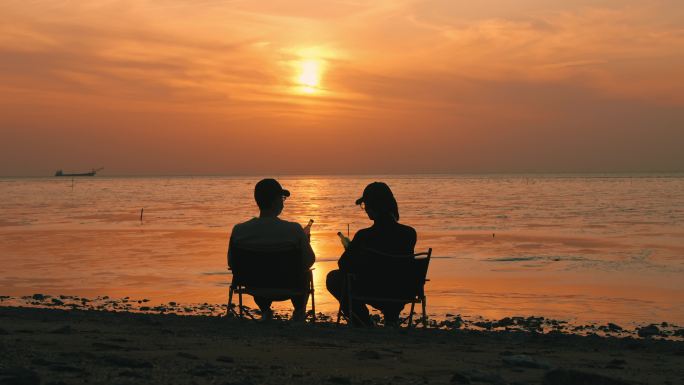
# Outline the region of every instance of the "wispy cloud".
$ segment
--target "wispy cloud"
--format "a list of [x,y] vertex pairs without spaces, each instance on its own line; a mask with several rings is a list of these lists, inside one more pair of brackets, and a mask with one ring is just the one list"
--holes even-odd
[[[682,3],[669,0],[651,2],[570,0],[559,2],[488,0],[476,3],[434,0],[370,1],[231,1],[131,0],[78,2],[6,1],[0,3],[0,102],[5,106],[0,121],[0,132],[27,126],[38,132],[55,123],[52,115],[71,125],[113,130],[101,121],[124,115],[127,125],[174,132],[174,140],[181,144],[186,133],[180,126],[223,127],[242,143],[253,143],[248,133],[266,128],[323,150],[353,153],[367,149],[355,139],[342,140],[352,149],[343,150],[329,138],[345,131],[352,139],[363,135],[369,145],[389,140],[396,149],[408,149],[415,141],[435,149],[421,169],[434,165],[444,171],[463,164],[495,169],[495,163],[529,165],[522,160],[536,146],[555,148],[560,139],[574,143],[575,133],[597,143],[590,151],[606,148],[616,133],[629,132],[625,139],[632,140],[616,158],[628,166],[627,151],[642,143],[639,135],[653,135],[653,123],[660,125],[653,143],[683,143],[684,135],[671,130],[684,121],[681,108],[684,104],[684,13]],[[309,57],[324,63],[321,83],[314,96],[297,92],[297,63]],[[468,148],[488,145],[499,150],[491,164],[480,159]],[[459,144],[462,157],[451,159],[452,143]],[[554,164],[573,164],[569,152]],[[298,127],[309,134],[303,138],[291,132]],[[164,123],[155,122],[154,116],[166,116]],[[338,169],[333,160],[325,167]],[[675,164],[671,159],[654,164]]]

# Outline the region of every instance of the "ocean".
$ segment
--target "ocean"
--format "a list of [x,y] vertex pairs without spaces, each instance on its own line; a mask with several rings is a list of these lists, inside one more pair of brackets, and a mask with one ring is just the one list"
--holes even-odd
[[[626,325],[664,321],[684,324],[684,175],[408,175],[404,176],[285,176],[277,179],[292,193],[280,218],[305,224],[313,218],[312,244],[317,256],[314,273],[317,311],[335,314],[338,305],[325,289],[325,278],[343,250],[336,233],[355,232],[371,224],[363,211],[353,203],[370,181],[384,181],[391,186],[399,203],[402,222],[418,230],[418,250],[434,248],[426,289],[429,315],[439,318],[451,313],[470,317],[539,316],[576,322],[618,322]],[[152,303],[225,303],[230,275],[226,268],[227,241],[233,225],[259,214],[251,194],[259,177],[96,177],[86,178],[34,178],[0,178],[0,295],[19,296],[38,294],[146,298]],[[276,304],[284,312],[292,306],[287,301]]]

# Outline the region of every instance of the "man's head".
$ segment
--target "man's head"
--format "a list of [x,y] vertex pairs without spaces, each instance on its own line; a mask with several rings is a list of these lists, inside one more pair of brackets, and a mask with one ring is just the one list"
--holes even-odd
[[386,219],[393,219],[398,222],[399,218],[398,204],[389,186],[382,182],[373,182],[364,189],[363,196],[356,201],[356,205],[362,205],[371,220]]
[[282,212],[284,199],[290,196],[290,192],[282,188],[282,186],[274,179],[264,179],[255,184],[254,197],[256,202],[261,212],[277,216]]

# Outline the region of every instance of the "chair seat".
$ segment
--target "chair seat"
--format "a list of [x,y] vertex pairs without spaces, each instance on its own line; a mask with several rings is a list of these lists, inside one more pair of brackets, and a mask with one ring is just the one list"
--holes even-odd
[[[353,309],[352,302],[361,301],[367,304],[386,302],[404,304],[411,304],[408,319],[408,326],[412,328],[412,323],[415,305],[420,304],[422,308],[422,324],[427,327],[426,299],[424,288],[428,267],[432,253],[432,248],[428,248],[427,252],[415,253],[407,255],[395,255],[372,249],[361,250],[368,262],[362,268],[363,274],[355,273],[347,273],[346,282],[348,303],[347,315],[348,325],[353,325],[349,317],[353,317]],[[341,300],[337,318],[338,325],[343,314],[342,309],[342,302]]]
[[[264,297],[277,301],[286,300],[290,298],[301,296],[311,297],[311,321],[315,323],[315,299],[312,270],[304,265],[299,249],[259,251],[242,248],[236,245],[231,245],[232,259],[231,269],[233,274],[228,296],[227,314],[233,314],[243,319],[243,294],[259,297]],[[237,312],[233,309],[232,300],[234,293],[238,294],[238,301]],[[249,312],[247,312],[248,317],[252,318]]]

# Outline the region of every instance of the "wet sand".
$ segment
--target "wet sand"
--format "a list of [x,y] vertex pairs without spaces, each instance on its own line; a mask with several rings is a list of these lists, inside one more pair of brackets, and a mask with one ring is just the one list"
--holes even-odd
[[151,383],[168,384],[466,384],[678,384],[684,383],[684,342],[658,339],[619,338],[524,331],[482,331],[455,329],[351,329],[324,321],[314,325],[275,320],[267,323],[205,316],[36,308],[0,307],[0,384],[79,384],[84,383],[129,384]]

